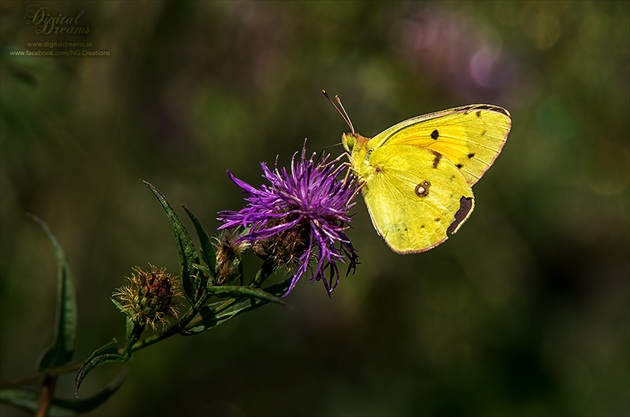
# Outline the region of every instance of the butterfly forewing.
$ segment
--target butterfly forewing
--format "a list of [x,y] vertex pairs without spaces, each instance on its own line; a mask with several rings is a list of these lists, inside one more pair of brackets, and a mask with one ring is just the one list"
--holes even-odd
[[511,122],[508,111],[497,106],[483,104],[466,106],[420,116],[399,123],[379,134],[370,141],[368,146],[372,149],[402,144],[412,145],[430,150],[439,154],[454,164],[462,173],[467,182],[472,185],[478,181],[500,153],[509,133]]

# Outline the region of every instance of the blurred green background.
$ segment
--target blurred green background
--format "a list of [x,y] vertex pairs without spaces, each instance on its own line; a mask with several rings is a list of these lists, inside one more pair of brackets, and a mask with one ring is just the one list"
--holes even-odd
[[[40,34],[24,20],[29,2],[1,2],[1,260],[0,264],[1,380],[11,379],[35,370],[39,353],[51,342],[56,268],[48,240],[24,213],[34,213],[49,224],[66,251],[76,282],[79,306],[78,359],[114,337],[124,338],[124,320],[108,298],[134,265],[156,264],[178,271],[177,251],[170,227],[158,203],[139,179],[151,181],[177,207],[187,205],[212,232],[217,226],[216,211],[242,207],[242,192],[226,177],[226,170],[255,185],[261,184],[259,161],[287,163],[307,137],[309,152],[338,144],[346,125],[320,94],[322,88],[341,96],[358,132],[370,137],[401,120],[424,113],[476,102],[504,105],[512,114],[513,128],[503,153],[475,190],[477,204],[474,214],[456,236],[428,253],[404,256],[393,254],[374,231],[362,200],[356,206],[351,237],[362,262],[356,274],[343,280],[329,300],[321,284],[301,281],[284,306],[269,306],[193,338],[175,338],[138,353],[129,365],[129,378],[118,394],[90,416],[182,415],[401,416],[518,415],[619,416],[630,414],[629,109],[629,1],[495,2],[115,2],[38,2],[52,15],[80,16],[76,23],[91,30],[83,35]],[[88,50],[110,51],[106,56],[67,57],[17,56],[14,51],[69,49],[27,46],[29,42],[92,41]],[[88,376],[81,395],[87,396],[109,383],[123,367],[111,364]],[[72,374],[58,383],[59,394],[72,398]],[[21,415],[2,407],[3,415]],[[328,148],[336,156],[342,147]]]

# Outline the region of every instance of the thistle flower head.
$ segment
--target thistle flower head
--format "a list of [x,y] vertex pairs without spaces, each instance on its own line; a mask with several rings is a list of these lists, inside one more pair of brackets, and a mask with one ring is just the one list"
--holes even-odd
[[181,293],[177,279],[166,272],[165,268],[160,269],[150,264],[151,271],[146,271],[139,267],[134,267],[131,277],[127,277],[127,284],[118,289],[113,295],[118,307],[124,313],[135,323],[155,329],[160,325],[165,329],[168,317],[177,317],[177,308],[175,304],[176,299]]
[[262,162],[263,177],[270,183],[256,188],[228,173],[233,182],[246,193],[246,206],[238,211],[225,211],[218,213],[218,220],[225,222],[219,229],[242,227],[247,231],[238,240],[250,242],[255,253],[266,259],[272,259],[276,266],[285,266],[295,271],[285,296],[292,290],[297,282],[311,266],[313,270],[311,281],[322,281],[329,295],[339,282],[338,262],[348,262],[348,272],[354,271],[358,262],[358,256],[345,232],[351,220],[348,213],[357,189],[356,180],[347,178],[341,181],[337,178],[344,169],[338,158],[328,162],[329,155],[321,154],[318,159],[315,153],[307,159],[305,146],[298,159],[294,153],[289,169],[278,167],[277,159],[273,171]]

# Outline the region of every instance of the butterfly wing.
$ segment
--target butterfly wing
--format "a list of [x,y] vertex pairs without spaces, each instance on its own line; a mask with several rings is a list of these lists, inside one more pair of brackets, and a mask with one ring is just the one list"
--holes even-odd
[[455,233],[471,213],[474,207],[474,199],[472,190],[461,171],[452,162],[429,150],[412,145],[401,144],[381,147],[371,152],[368,163],[357,173],[364,184],[362,191],[375,229],[394,251],[402,254],[421,252],[431,249],[446,240],[449,234]]
[[461,171],[468,184],[473,185],[478,181],[492,164],[502,149],[504,145],[511,126],[511,119],[508,111],[500,107],[486,104],[476,104],[442,111],[416,117],[399,123],[379,134],[369,141],[368,147],[372,150],[397,145],[411,145],[439,153]]

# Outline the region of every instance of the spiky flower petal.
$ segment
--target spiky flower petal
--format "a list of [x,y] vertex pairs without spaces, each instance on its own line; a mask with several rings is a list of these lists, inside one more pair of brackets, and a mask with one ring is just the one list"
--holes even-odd
[[314,152],[309,159],[304,146],[298,160],[294,154],[289,169],[278,167],[277,159],[273,171],[265,163],[261,163],[264,178],[270,183],[256,188],[228,173],[233,182],[247,194],[245,207],[238,211],[225,211],[218,213],[218,219],[225,223],[219,229],[243,228],[247,231],[239,240],[252,242],[252,249],[261,257],[273,259],[277,266],[286,266],[295,270],[287,295],[311,265],[313,269],[312,281],[322,281],[329,295],[339,282],[339,273],[337,262],[348,262],[347,274],[357,268],[358,256],[345,232],[351,220],[348,210],[354,205],[352,201],[356,194],[357,184],[353,178],[338,179],[345,167],[337,158],[328,162],[329,155],[324,153],[318,156]]

